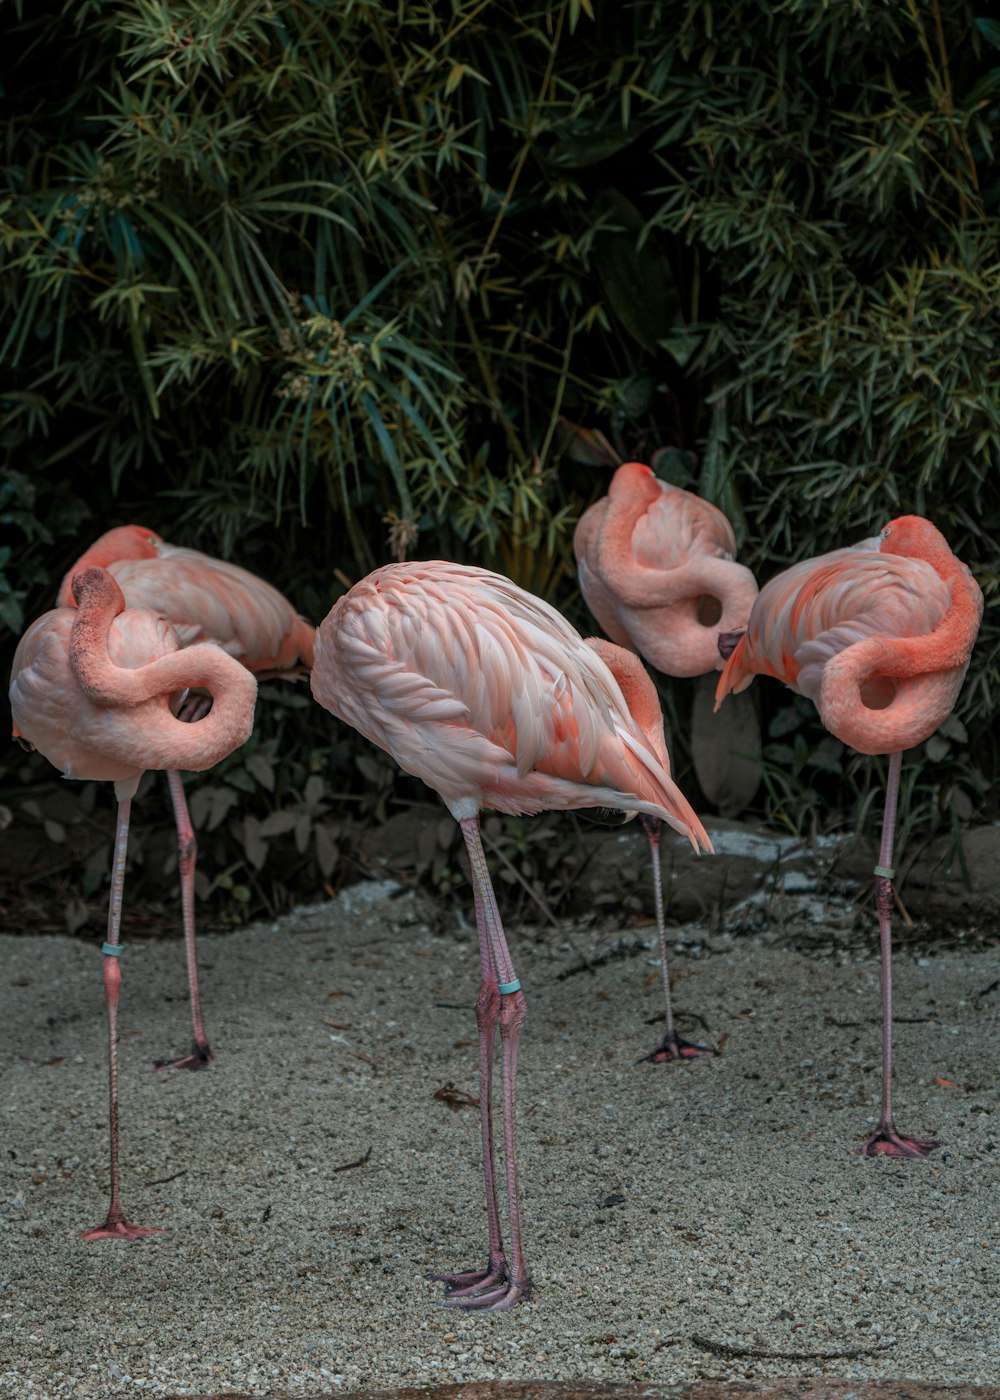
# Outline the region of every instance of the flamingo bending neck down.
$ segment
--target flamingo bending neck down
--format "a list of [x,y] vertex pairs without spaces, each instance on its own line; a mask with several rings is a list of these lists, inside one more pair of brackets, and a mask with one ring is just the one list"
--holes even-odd
[[[457,1307],[503,1311],[528,1295],[532,1282],[523,1253],[516,1157],[515,1101],[518,1048],[527,1005],[508,948],[481,841],[478,813],[484,808],[510,813],[603,807],[660,818],[688,839],[695,850],[712,850],[703,826],[670,777],[662,747],[662,723],[653,687],[634,657],[604,642],[587,645],[557,611],[503,577],[485,570],[436,561],[383,566],[360,582],[338,601],[318,630],[311,689],[320,703],[394,757],[401,767],[437,790],[462,829],[470,860],[480,950],[481,982],[476,1008],[479,1042],[481,1129],[490,1257],[485,1268],[433,1276],[447,1284],[446,1302]],[[491,1102],[494,1044],[498,1028],[502,1047],[504,1140],[511,1253],[503,1247],[496,1197]],[[631,706],[608,661],[633,691]],[[660,736],[651,738],[643,726],[651,721]]]
[[647,465],[631,462],[618,467],[606,495],[588,508],[578,521],[573,542],[581,590],[590,609],[612,641],[638,651],[653,668],[675,677],[695,677],[720,668],[744,628],[758,591],[752,571],[735,561],[736,541],[732,526],[722,511],[699,496],[657,478]]
[[[60,607],[38,618],[23,635],[14,657],[10,693],[15,736],[42,753],[69,778],[113,781],[118,807],[106,944],[103,950],[103,975],[108,1025],[111,1200],[104,1224],[82,1233],[84,1239],[135,1239],[155,1231],[130,1223],[120,1203],[117,1009],[121,982],[120,933],[127,839],[132,799],[145,768],[205,770],[248,739],[252,728],[257,684],[251,673],[217,647],[205,643],[182,650],[175,632],[162,618],[147,610],[128,609],[116,580],[101,567],[88,567],[77,573],[72,584],[76,608]],[[209,713],[197,723],[183,723],[176,715],[187,687],[202,687],[213,698]]]
[[[699,496],[657,478],[647,465],[629,461],[615,471],[607,495],[590,506],[580,518],[573,539],[581,591],[592,613],[613,641],[640,654],[653,668],[674,677],[695,677],[721,668],[745,628],[758,590],[752,571],[735,561],[736,537],[725,513]],[[707,1048],[679,1038],[674,1027],[660,865],[661,824],[655,816],[642,818],[649,846],[664,999],[665,1032],[661,1043],[641,1060],[659,1063],[687,1060],[707,1052]]]
[[[183,647],[206,642],[215,643],[260,679],[279,677],[293,679],[306,676],[312,663],[314,630],[274,586],[239,566],[192,549],[170,545],[151,529],[135,524],[112,528],[96,540],[67,572],[58,594],[58,606],[74,607],[73,580],[80,570],[94,565],[106,568],[117,581],[129,607],[148,609],[169,620]],[[197,844],[179,772],[168,769],[167,776],[177,831],[182,916],[193,1031],[192,1053],[179,1058],[155,1060],[156,1068],[206,1069],[213,1062],[202,1013],[196,949],[194,895]],[[201,689],[188,694],[179,714],[190,723],[203,717],[210,702]]]
[[924,1158],[938,1143],[901,1136],[894,1127],[892,1106],[892,998],[891,965],[892,855],[902,751],[928,739],[954,708],[984,611],[982,594],[968,567],[953,554],[940,530],[919,516],[904,516],[892,521],[876,538],[795,565],[766,584],[751,614],[747,630],[730,657],[717,686],[717,707],[728,693],[745,689],[756,673],[776,677],[815,702],[822,722],[831,733],[861,753],[890,755],[879,862],[874,871],[881,951],[883,1012],[883,1082],[880,1121],[863,1146],[863,1155]]
[[[664,1008],[664,1033],[658,1045],[635,1063],[665,1063],[692,1059],[712,1051],[678,1036],[675,1028],[668,955],[661,864],[663,822],[660,817],[642,813],[640,818],[647,840],[652,878]],[[586,644],[597,652],[614,676],[622,691],[628,710],[656,752],[665,771],[670,772],[662,713],[656,689],[636,652],[599,638],[587,638]]]

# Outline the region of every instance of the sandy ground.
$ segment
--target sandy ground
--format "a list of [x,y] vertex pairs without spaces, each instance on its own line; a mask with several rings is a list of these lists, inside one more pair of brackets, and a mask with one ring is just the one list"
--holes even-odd
[[874,1118],[879,1089],[878,963],[849,902],[817,895],[804,887],[750,919],[744,906],[721,924],[674,928],[677,984],[682,1029],[722,1052],[680,1067],[634,1063],[658,1038],[659,981],[651,925],[574,924],[561,932],[508,929],[529,1004],[519,1082],[524,1211],[534,1297],[507,1315],[469,1316],[445,1307],[427,1272],[478,1264],[486,1257],[476,1109],[434,1097],[444,1087],[477,1094],[474,1004],[479,973],[474,930],[388,881],[363,885],[278,923],[203,939],[204,999],[217,1061],[210,1073],[151,1072],[153,1058],[188,1048],[182,948],[172,941],[126,947],[122,1006],[124,1203],[133,1220],[170,1231],[139,1244],[83,1243],[75,1232],[103,1218],[107,1183],[104,1044],[99,952],[78,941],[3,935],[0,1197],[0,1395],[22,1397],[196,1396],[223,1391],[300,1396],[438,1382],[530,1378],[668,1383],[806,1376],[991,1384],[1000,1381],[1000,1302],[997,1067],[1000,1027],[997,950],[897,958],[897,1116],[902,1130],[943,1140],[929,1163],[862,1160],[857,1145]]

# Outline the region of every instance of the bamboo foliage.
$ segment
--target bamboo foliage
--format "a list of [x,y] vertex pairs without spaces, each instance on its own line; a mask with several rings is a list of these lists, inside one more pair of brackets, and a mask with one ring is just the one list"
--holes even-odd
[[[586,434],[603,434],[619,456],[647,457],[670,445],[688,480],[734,515],[748,560],[763,572],[868,533],[899,509],[934,515],[995,599],[1000,451],[996,131],[1000,31],[966,3],[868,0],[637,0],[628,6],[577,0],[411,2],[308,0],[2,0],[12,78],[4,99],[8,189],[0,207],[4,445],[11,463],[1,505],[15,540],[0,564],[0,611],[12,629],[39,608],[81,539],[128,515],[262,569],[318,613],[329,605],[334,569],[351,578],[392,555],[436,553],[488,562],[573,609],[569,533],[580,509],[606,488],[608,457],[586,447]],[[969,694],[983,717],[997,686],[992,610]]]
[[[973,568],[987,595],[987,615],[957,714],[912,763],[901,823],[953,834],[983,803],[998,757],[990,725],[1000,682],[997,538],[1000,533],[1000,398],[997,124],[1000,111],[1000,25],[963,0],[523,0],[0,0],[5,39],[2,109],[6,182],[0,196],[1,523],[0,618],[12,638],[50,603],[65,567],[104,528],[130,519],[258,570],[318,621],[345,584],[388,558],[443,556],[497,567],[593,628],[575,591],[569,538],[576,519],[627,456],[718,502],[735,522],[743,557],[765,578],[793,561],[872,534],[900,511],[929,514]],[[349,827],[383,820],[399,778],[389,761],[359,750],[295,689],[272,685],[251,743],[191,788],[218,906],[260,913],[356,871]],[[852,807],[863,822],[872,794],[805,705],[773,697],[763,765],[770,815],[803,832]],[[14,756],[0,798],[50,831],[86,832],[96,794],[83,784],[72,813],[65,786],[18,804],[15,781],[42,784],[48,770]],[[98,888],[107,859],[92,849],[83,877],[85,899]],[[67,926],[82,922],[74,871]],[[674,723],[674,753],[683,771],[683,724]]]

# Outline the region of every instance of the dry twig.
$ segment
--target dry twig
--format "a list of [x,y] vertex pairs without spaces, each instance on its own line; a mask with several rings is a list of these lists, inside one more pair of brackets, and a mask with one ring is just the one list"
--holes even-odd
[[833,1351],[778,1351],[770,1349],[738,1346],[715,1341],[700,1334],[692,1334],[691,1341],[700,1348],[725,1356],[756,1359],[777,1359],[791,1361],[803,1361],[851,1359],[878,1354],[894,1346],[895,1342],[890,1340],[879,1346]]
[[448,1081],[433,1094],[434,1099],[444,1102],[450,1108],[455,1111],[466,1106],[480,1106],[479,1098],[457,1088],[452,1082]]

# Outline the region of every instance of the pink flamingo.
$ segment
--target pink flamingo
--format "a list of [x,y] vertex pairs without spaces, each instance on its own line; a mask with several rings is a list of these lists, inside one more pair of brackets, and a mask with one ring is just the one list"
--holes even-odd
[[606,496],[590,506],[579,519],[573,540],[581,591],[592,613],[612,640],[639,652],[655,669],[675,677],[694,677],[720,668],[744,629],[758,590],[752,571],[735,561],[736,541],[732,527],[723,512],[699,496],[658,479],[647,465],[631,462],[617,468]]
[[902,751],[929,738],[954,708],[984,610],[982,594],[968,567],[954,555],[937,527],[919,516],[906,516],[893,520],[876,538],[797,564],[769,582],[761,592],[745,633],[730,657],[717,687],[717,707],[728,693],[744,689],[756,674],[772,675],[813,700],[825,727],[844,743],[867,755],[890,754],[879,864],[874,869],[881,952],[883,1019],[883,1080],[880,1122],[861,1148],[864,1155],[924,1159],[938,1143],[901,1136],[894,1127],[891,1096],[892,1046],[891,926],[894,828]]
[[[688,838],[695,850],[712,850],[703,826],[668,774],[657,694],[637,658],[605,642],[589,646],[557,612],[501,575],[441,561],[383,566],[360,582],[338,601],[318,630],[311,689],[319,702],[391,755],[403,768],[436,790],[460,825],[469,854],[480,948],[481,984],[476,1006],[479,1041],[481,1128],[490,1257],[485,1268],[432,1276],[447,1284],[447,1302],[458,1307],[504,1310],[528,1295],[531,1285],[522,1245],[515,1140],[515,1096],[518,1047],[527,1005],[509,953],[481,841],[478,815],[483,807],[511,814],[598,806],[659,817]],[[504,1251],[498,1214],[493,1156],[491,1096],[494,1043],[498,1027],[502,1046],[504,1144],[511,1253]]]
[[[639,653],[657,670],[675,677],[695,677],[721,668],[746,626],[758,589],[752,571],[735,561],[736,539],[726,515],[703,498],[658,479],[648,466],[629,461],[615,471],[607,496],[590,505],[578,522],[573,542],[581,591],[592,613],[612,640]],[[707,1053],[707,1048],[679,1038],[674,1026],[663,902],[660,857],[661,824],[657,818],[642,817],[650,851],[665,1014],[665,1033],[661,1044],[641,1059],[661,1064]]]
[[[160,617],[148,610],[127,609],[119,586],[107,571],[91,566],[78,572],[72,583],[76,608],[60,607],[39,617],[23,635],[14,657],[10,692],[15,737],[40,751],[68,778],[114,781],[118,810],[103,976],[109,1035],[109,1064],[111,1199],[104,1225],[82,1232],[83,1239],[135,1239],[155,1231],[128,1222],[120,1204],[117,1015],[120,982],[120,924],[131,801],[145,768],[203,770],[213,765],[250,737],[257,685],[250,672],[214,645],[196,645],[182,650],[176,632]],[[201,687],[213,698],[209,714],[197,723],[181,723],[176,716],[187,687]]]
[[[172,546],[149,528],[132,524],[107,531],[80,558],[64,577],[57,600],[59,606],[73,606],[72,580],[80,569],[94,565],[104,567],[116,578],[129,607],[149,609],[170,621],[183,647],[212,641],[261,679],[304,676],[311,665],[315,629],[299,615],[279,591],[259,577],[238,566],[192,549]],[[177,832],[182,915],[193,1030],[193,1047],[189,1056],[155,1061],[156,1067],[207,1068],[212,1062],[201,1006],[195,935],[194,890],[197,845],[179,772],[167,773]],[[188,722],[201,718],[210,703],[204,695],[194,693],[186,698],[179,717]]]

